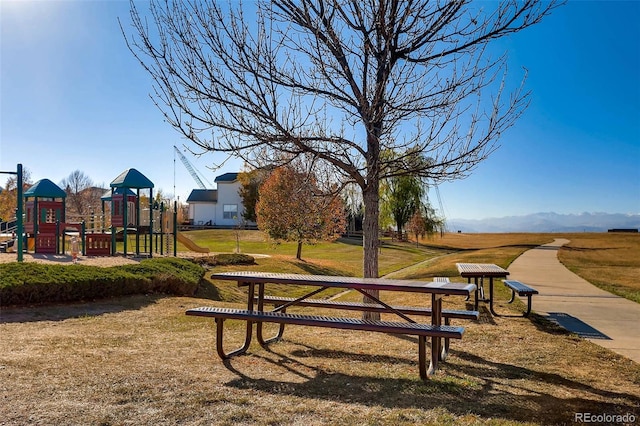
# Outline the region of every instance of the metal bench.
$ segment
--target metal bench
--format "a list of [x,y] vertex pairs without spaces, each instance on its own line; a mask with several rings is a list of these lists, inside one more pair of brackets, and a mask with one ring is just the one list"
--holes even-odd
[[522,283],[522,282],[515,280],[503,280],[504,285],[511,289],[512,293],[511,298],[508,303],[512,303],[515,299],[515,295],[517,292],[519,296],[526,296],[528,300],[527,303],[527,309],[523,316],[526,317],[530,314],[532,305],[532,296],[539,293],[537,290]]
[[[303,315],[278,312],[253,311],[242,309],[212,307],[202,307],[186,310],[186,315],[214,318],[216,322],[216,346],[217,352],[221,359],[227,359],[232,356],[244,353],[248,350],[250,342],[250,336],[248,332],[243,347],[228,353],[223,350],[223,323],[226,319],[247,321],[248,330],[254,322],[261,323],[263,322],[344,329],[418,336],[419,369],[421,378],[426,379],[432,374],[440,354],[431,353],[431,366],[427,370],[426,359],[426,337],[451,339],[452,338],[461,339],[465,328],[446,325],[436,325],[406,322],[376,321],[353,318],[340,318],[310,315]],[[262,346],[280,338],[277,337],[264,341],[261,336],[259,327],[258,340]]]

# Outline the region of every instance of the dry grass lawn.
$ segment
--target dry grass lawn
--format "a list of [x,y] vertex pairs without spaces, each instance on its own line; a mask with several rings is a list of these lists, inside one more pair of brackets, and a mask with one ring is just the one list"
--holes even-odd
[[606,290],[640,303],[640,234],[610,233],[612,234],[573,234],[567,237],[571,242],[558,253],[559,260],[571,270],[592,283]]
[[[212,321],[184,316],[185,309],[211,301],[176,298],[133,297],[99,304],[7,310],[3,315],[0,361],[0,424],[191,424],[195,425],[278,424],[390,424],[571,424],[575,412],[640,414],[640,366],[588,342],[550,329],[527,319],[493,318],[484,313],[479,324],[469,323],[463,340],[452,344],[452,354],[433,379],[424,383],[418,378],[416,341],[412,338],[292,326],[285,333],[286,340],[267,351],[254,344],[249,354],[224,363],[215,356]],[[229,336],[240,336],[242,324],[229,323]]]
[[[415,425],[538,425],[573,424],[575,413],[632,414],[640,419],[640,365],[554,327],[536,315],[531,318],[493,318],[482,305],[480,322],[459,322],[467,328],[463,340],[452,342],[451,355],[432,379],[423,383],[418,376],[416,338],[302,327],[288,327],[283,340],[266,350],[254,343],[249,354],[223,363],[216,355],[213,321],[184,315],[185,309],[203,305],[238,306],[239,290],[230,283],[215,289],[227,302],[191,298],[139,296],[93,303],[3,309],[0,319],[0,425],[42,424],[115,425],[127,424],[192,425]],[[488,244],[484,249],[509,257],[513,246],[538,245],[538,241]],[[240,343],[243,324],[227,321],[228,346]],[[412,295],[383,294],[384,299],[397,304],[420,304]],[[306,262],[307,269],[332,270],[329,261]],[[467,303],[459,298],[447,298],[447,306],[465,308]],[[499,302],[498,309],[518,312],[522,307]],[[574,247],[588,247],[585,241]]]

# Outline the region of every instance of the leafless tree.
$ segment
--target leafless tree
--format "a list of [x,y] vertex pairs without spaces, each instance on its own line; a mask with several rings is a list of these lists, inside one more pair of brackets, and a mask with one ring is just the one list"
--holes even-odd
[[[378,276],[378,255],[379,183],[382,178],[410,174],[438,181],[458,179],[467,175],[497,147],[497,141],[527,107],[528,94],[520,84],[510,88],[506,81],[506,55],[491,56],[488,47],[492,41],[536,24],[559,4],[555,1],[511,0],[492,2],[405,0],[282,0],[222,3],[218,0],[151,0],[149,12],[141,12],[131,2],[131,34],[121,25],[128,47],[155,82],[151,97],[171,125],[201,150],[228,153],[254,165],[264,158],[286,158],[308,153],[332,166],[343,184],[355,183],[362,192],[365,209],[364,227],[364,277]],[[405,154],[383,159],[380,154],[387,150]]]
[[92,211],[98,211],[96,209],[100,204],[100,197],[105,191],[94,187],[94,183],[92,179],[79,170],[75,170],[67,177],[60,182],[60,186],[63,188],[67,195],[66,203],[72,215],[76,215],[81,217],[87,215]]

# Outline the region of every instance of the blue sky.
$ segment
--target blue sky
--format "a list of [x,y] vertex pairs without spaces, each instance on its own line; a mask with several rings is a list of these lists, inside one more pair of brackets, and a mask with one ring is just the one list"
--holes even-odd
[[[501,41],[494,47],[508,50],[510,76],[521,79],[523,66],[528,70],[527,89],[532,90],[531,105],[522,118],[500,140],[501,147],[468,178],[439,186],[446,217],[470,219],[555,211],[563,214],[587,212],[640,213],[640,25],[640,2],[571,1],[538,25]],[[129,3],[125,1],[0,1],[0,170],[14,170],[18,162],[30,170],[33,181],[46,177],[57,183],[77,168],[105,187],[126,168],[137,168],[167,194],[175,193],[184,201],[196,184],[173,151],[173,145],[182,146],[184,141],[164,120],[149,98],[152,82],[126,48],[116,18],[128,22]],[[243,164],[232,159],[215,172],[207,168],[226,159],[216,153],[195,157],[187,153],[188,158],[210,181],[223,172],[238,171]],[[0,175],[0,182],[3,186],[7,175]]]

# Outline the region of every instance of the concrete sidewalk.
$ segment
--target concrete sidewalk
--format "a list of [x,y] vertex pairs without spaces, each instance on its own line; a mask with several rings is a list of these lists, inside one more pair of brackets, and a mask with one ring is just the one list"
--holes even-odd
[[518,280],[537,289],[541,294],[533,296],[533,310],[540,314],[545,315],[565,328],[602,346],[640,363],[640,304],[628,300],[599,289],[567,269],[557,259],[558,248],[570,241],[565,239],[557,239],[553,242],[536,248],[524,253],[514,261],[508,269],[510,273],[509,279]]

